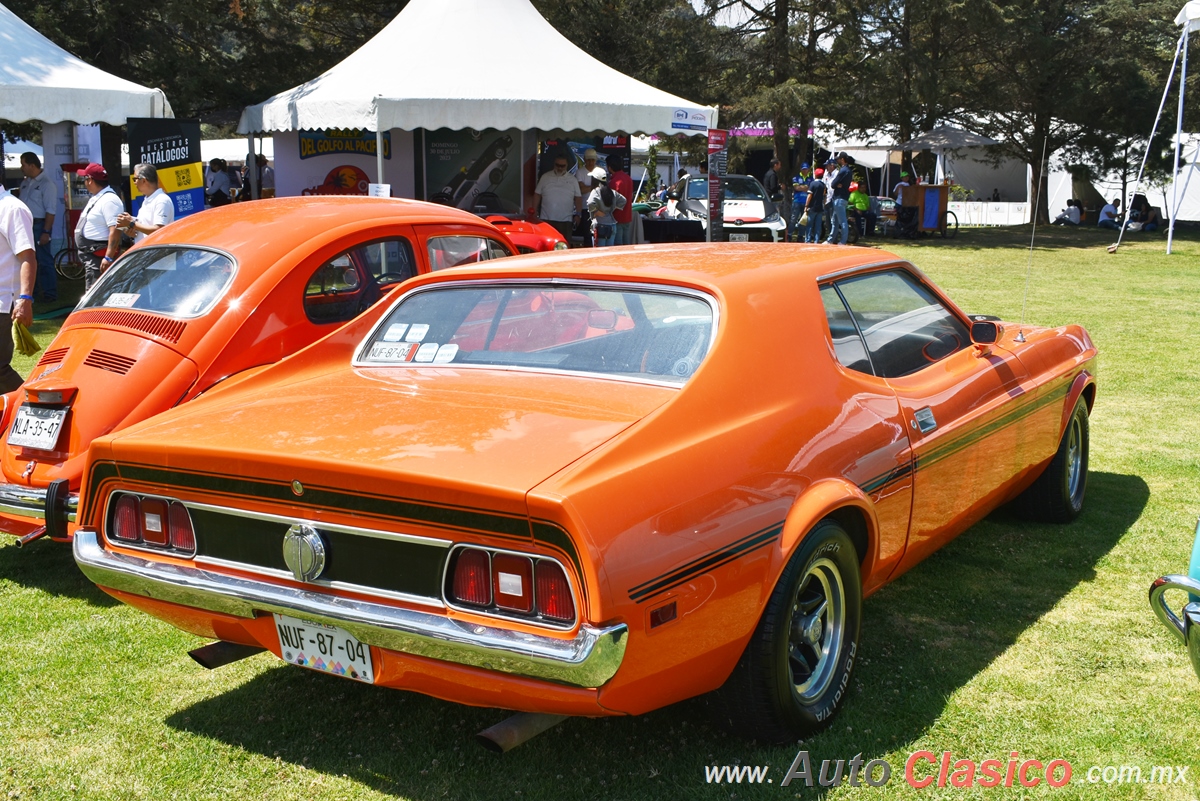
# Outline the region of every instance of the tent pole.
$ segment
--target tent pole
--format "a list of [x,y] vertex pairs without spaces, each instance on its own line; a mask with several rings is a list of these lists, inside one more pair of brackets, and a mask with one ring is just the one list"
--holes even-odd
[[1172,213],[1169,221],[1166,254],[1172,254],[1173,235],[1179,204],[1178,195],[1180,154],[1182,139],[1182,130],[1188,57],[1188,49],[1190,30],[1189,24],[1186,20],[1183,27],[1181,45],[1182,51],[1181,74],[1177,113],[1177,127],[1174,151],[1174,157],[1172,191]]
[[377,180],[380,184],[384,183],[384,157],[383,134],[379,127],[377,119],[376,129],[377,169]]

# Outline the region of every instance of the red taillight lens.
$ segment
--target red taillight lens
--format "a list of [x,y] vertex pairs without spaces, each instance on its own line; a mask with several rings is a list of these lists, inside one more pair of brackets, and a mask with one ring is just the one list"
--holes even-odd
[[114,513],[112,533],[115,539],[128,542],[138,542],[141,538],[140,512],[138,497],[130,495],[122,495],[117,500]]
[[568,580],[561,566],[552,561],[541,560],[536,563],[536,594],[538,611],[543,617],[564,622],[572,622],[575,618],[575,607]]
[[152,498],[143,498],[141,502],[141,518],[142,538],[148,544],[166,546],[169,540],[168,504],[165,500]]
[[169,526],[170,542],[173,548],[188,553],[194,552],[196,547],[195,536],[190,515],[184,505],[177,501],[171,501],[169,511]]
[[456,561],[453,582],[453,593],[455,601],[478,606],[488,606],[491,602],[491,579],[488,552],[475,549],[462,549],[458,554]]
[[496,605],[503,609],[524,613],[533,612],[533,564],[530,558],[508,554],[494,554],[492,561],[493,588]]

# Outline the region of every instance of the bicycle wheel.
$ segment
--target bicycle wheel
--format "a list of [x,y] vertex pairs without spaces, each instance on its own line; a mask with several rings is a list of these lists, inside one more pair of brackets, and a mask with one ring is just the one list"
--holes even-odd
[[943,238],[953,238],[957,235],[958,223],[956,214],[951,211],[946,211],[943,216],[940,228],[940,232]]
[[81,261],[76,257],[76,253],[72,250],[68,248],[64,248],[55,255],[55,268],[58,275],[67,280],[80,280],[84,278],[84,267]]

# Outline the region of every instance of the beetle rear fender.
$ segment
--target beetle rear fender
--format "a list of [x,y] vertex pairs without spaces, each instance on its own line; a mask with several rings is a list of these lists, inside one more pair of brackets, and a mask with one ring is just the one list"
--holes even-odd
[[859,487],[841,478],[832,478],[819,481],[806,488],[796,499],[786,519],[780,542],[780,570],[786,563],[805,536],[824,518],[831,517],[837,520],[846,530],[855,546],[863,577],[867,576],[876,557],[878,521],[873,504]]

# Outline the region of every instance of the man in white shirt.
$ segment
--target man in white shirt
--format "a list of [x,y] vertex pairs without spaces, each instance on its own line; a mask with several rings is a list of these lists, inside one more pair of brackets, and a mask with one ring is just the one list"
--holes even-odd
[[[13,196],[0,183],[0,310],[10,313],[11,320],[20,320],[26,327],[32,324],[32,294],[36,272],[32,214],[26,206]],[[11,335],[0,336],[0,392],[5,393],[15,390],[24,382],[21,376],[12,369],[13,341]],[[20,292],[14,299],[14,291]]]
[[565,153],[559,152],[553,159],[553,169],[543,174],[537,183],[534,193],[534,217],[543,219],[560,232],[569,244],[572,240],[574,221],[581,215],[583,203],[578,181],[568,171],[568,159]]
[[34,152],[24,152],[20,158],[20,169],[24,176],[20,188],[20,199],[30,210],[33,217],[33,232],[37,265],[37,288],[45,302],[57,301],[57,282],[53,256],[50,245],[53,226],[58,206],[58,190],[51,178],[42,168],[40,158]]
[[1121,201],[1118,197],[1110,203],[1105,205],[1100,212],[1097,226],[1104,229],[1117,230],[1120,228],[1119,219],[1119,208]]
[[172,199],[160,187],[156,169],[153,165],[142,163],[134,166],[134,176],[136,188],[145,197],[136,218],[128,213],[122,212],[117,219],[118,226],[125,229],[134,239],[135,243],[142,241],[147,236],[174,221],[175,210]]
[[120,230],[117,225],[117,218],[124,210],[123,201],[109,185],[107,173],[102,164],[90,163],[76,173],[84,179],[84,186],[92,196],[82,211],[75,232],[75,239],[80,258],[85,267],[85,288],[90,289],[102,272],[108,268],[119,254]]

